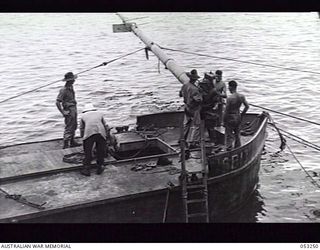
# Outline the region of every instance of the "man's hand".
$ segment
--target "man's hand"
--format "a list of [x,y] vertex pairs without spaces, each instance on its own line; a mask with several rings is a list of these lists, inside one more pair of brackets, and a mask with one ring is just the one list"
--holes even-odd
[[70,111],[64,110],[63,109],[62,113],[64,117],[69,116],[70,115]]

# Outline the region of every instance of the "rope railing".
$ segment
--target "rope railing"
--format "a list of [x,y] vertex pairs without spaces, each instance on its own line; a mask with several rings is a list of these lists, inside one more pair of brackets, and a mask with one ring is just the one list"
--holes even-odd
[[[111,63],[120,59],[136,53],[140,51],[145,49],[146,48],[142,48],[126,54],[113,59],[106,62],[104,62],[98,65],[82,71],[78,73],[74,74],[76,75],[79,75],[97,68],[103,66],[105,66]],[[42,88],[52,85],[61,81],[63,81],[63,79],[60,79],[38,87],[27,91],[16,95],[5,99],[0,101],[0,104],[8,101],[19,97],[36,91]]]

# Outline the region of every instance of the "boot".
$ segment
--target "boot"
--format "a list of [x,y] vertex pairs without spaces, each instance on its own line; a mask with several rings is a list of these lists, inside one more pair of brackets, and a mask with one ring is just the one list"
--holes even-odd
[[86,176],[90,176],[90,174],[91,176],[90,171],[88,167],[83,167],[80,171],[81,174]]
[[69,141],[68,140],[64,140],[63,143],[63,149],[69,148]]
[[82,145],[80,144],[73,139],[75,138],[72,138],[70,142],[70,147],[77,147]]
[[97,175],[101,175],[105,169],[104,166],[98,166],[96,173]]

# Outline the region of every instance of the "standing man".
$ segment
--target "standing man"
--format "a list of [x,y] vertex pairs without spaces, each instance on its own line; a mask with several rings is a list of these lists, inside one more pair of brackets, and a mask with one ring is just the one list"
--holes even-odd
[[[225,128],[226,140],[226,145],[227,151],[232,150],[233,146],[233,141],[235,141],[234,149],[241,146],[240,135],[240,128],[242,117],[245,115],[249,108],[249,104],[248,104],[244,95],[237,93],[237,81],[231,81],[228,83],[228,87],[231,94],[227,99],[226,106],[223,119]],[[243,103],[244,109],[240,115],[240,108]]]
[[214,78],[214,74],[210,73],[205,73],[204,79],[200,82],[199,81],[199,86],[202,96],[203,100],[201,106],[201,119],[204,120],[205,126],[208,132],[210,139],[211,142],[215,142],[215,133],[214,129],[217,125],[218,119],[217,108],[220,97],[219,93],[216,90],[213,82]]
[[215,86],[216,90],[220,95],[218,107],[218,110],[217,110],[219,118],[218,121],[218,126],[220,126],[222,125],[222,121],[223,111],[225,103],[225,99],[227,98],[226,84],[222,80],[222,72],[221,70],[217,70],[215,73]]
[[200,77],[198,74],[196,69],[192,69],[190,73],[186,73],[190,79],[188,83],[184,84],[181,89],[179,94],[184,100],[184,109],[185,113],[183,125],[184,138],[187,143],[187,149],[190,143],[190,147],[194,147],[199,146],[200,142],[200,126],[201,120],[200,115],[202,96],[199,89],[195,84]]
[[71,72],[67,72],[63,80],[66,82],[64,87],[61,88],[56,100],[56,106],[63,116],[65,120],[65,128],[63,138],[63,149],[70,147],[81,146],[74,139],[76,128],[77,130],[77,109],[75,97],[75,93],[73,87],[73,85],[77,76]]
[[80,134],[83,139],[83,145],[85,156],[83,164],[83,168],[81,169],[80,173],[87,176],[90,176],[90,166],[92,159],[92,153],[94,142],[96,145],[97,167],[97,174],[100,175],[104,170],[103,164],[104,162],[104,158],[106,155],[106,148],[107,140],[106,142],[107,136],[109,139],[109,133],[110,131],[104,120],[102,113],[98,111],[92,104],[86,104],[83,111],[83,115],[80,122]]

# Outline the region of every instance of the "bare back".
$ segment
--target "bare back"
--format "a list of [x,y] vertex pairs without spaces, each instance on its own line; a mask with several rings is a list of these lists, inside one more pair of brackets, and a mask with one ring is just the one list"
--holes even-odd
[[225,111],[226,114],[240,114],[240,108],[243,103],[247,108],[248,106],[248,104],[245,98],[245,96],[236,92],[234,93],[232,93],[227,99],[227,103]]

